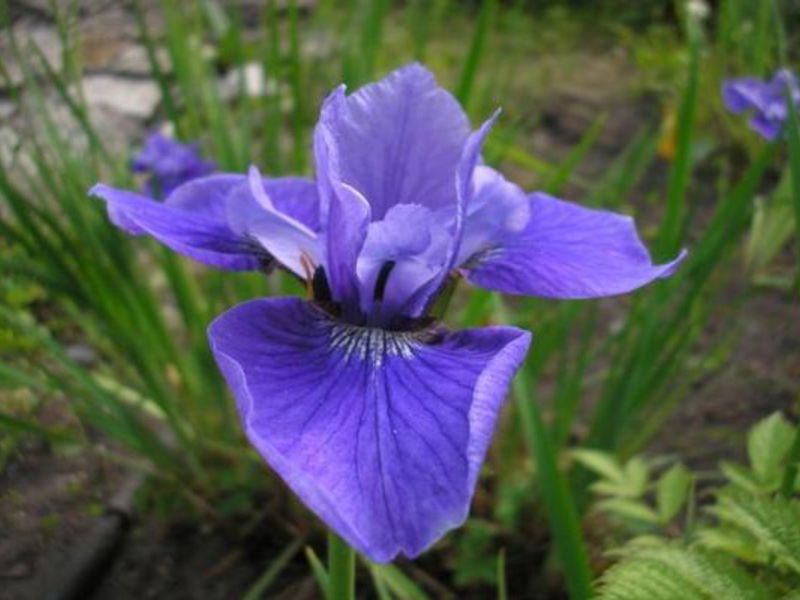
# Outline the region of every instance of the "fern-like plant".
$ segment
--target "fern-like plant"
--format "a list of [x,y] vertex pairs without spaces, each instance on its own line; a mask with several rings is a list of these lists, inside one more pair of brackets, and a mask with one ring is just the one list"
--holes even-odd
[[[675,508],[676,496],[665,501],[669,469],[653,486],[639,484],[640,494],[633,498],[608,496],[615,489],[603,484],[603,477],[593,489],[603,496],[596,506],[601,510],[620,516],[639,517],[650,524],[652,531],[630,540],[624,547],[609,552],[620,560],[602,575],[597,583],[598,599],[605,600],[800,600],[800,499],[797,494],[799,481],[795,482],[793,495],[786,497],[779,493],[795,435],[795,428],[780,414],[776,413],[759,422],[748,434],[749,467],[724,462],[719,468],[728,483],[714,491],[714,501],[678,540],[664,535],[668,529],[664,514],[677,515],[682,506]],[[588,457],[578,455],[577,459],[590,468],[604,462],[593,455]],[[620,499],[640,506],[636,511],[619,512]],[[654,508],[648,506],[648,487],[655,487]],[[605,477],[620,475],[604,464]]]

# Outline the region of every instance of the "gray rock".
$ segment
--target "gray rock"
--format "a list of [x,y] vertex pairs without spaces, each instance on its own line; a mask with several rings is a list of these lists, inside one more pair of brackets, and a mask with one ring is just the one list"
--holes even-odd
[[246,96],[255,97],[278,94],[280,90],[278,82],[273,79],[265,77],[262,65],[256,62],[250,62],[241,67],[230,70],[219,82],[220,95],[224,100],[229,101],[237,97],[240,91],[240,78],[243,78],[243,91]]
[[[25,20],[21,20],[11,30],[11,35],[16,41],[22,57],[16,56],[9,37],[4,35],[0,40],[0,53],[3,57],[9,83],[13,86],[19,86],[25,79],[22,60],[29,66],[34,68],[35,73],[40,61],[31,61],[34,54],[34,47],[39,49],[46,60],[57,71],[61,69],[62,61],[61,43],[57,32],[53,27],[32,24]],[[1,79],[0,85],[5,85],[5,79]]]
[[95,349],[85,344],[77,343],[69,345],[66,349],[66,352],[70,359],[84,366],[90,366],[96,362],[98,357]]
[[82,81],[83,93],[88,106],[101,106],[124,115],[140,119],[148,119],[153,115],[160,100],[160,93],[157,84],[149,80],[140,80],[128,79],[111,75],[93,75],[85,77]]
[[80,33],[82,38],[93,37],[103,37],[115,40],[135,40],[138,35],[138,28],[133,13],[126,9],[122,2],[111,3],[109,7],[85,16],[80,21]]
[[[107,70],[113,73],[136,76],[150,76],[151,72],[151,68],[148,56],[145,47],[138,45],[131,45],[123,49],[108,66]],[[168,52],[163,47],[159,47],[156,51],[156,59],[162,71],[167,72],[171,71]]]
[[17,104],[14,102],[6,100],[0,100],[0,122],[7,121],[17,112],[18,108]]
[[315,30],[313,33],[304,37],[301,42],[301,54],[307,58],[320,59],[331,58],[335,51],[337,46],[337,38],[330,32]]
[[[56,15],[74,10],[76,3],[74,0],[16,0],[15,3],[23,9],[37,15],[44,16],[55,19]],[[80,0],[79,9],[80,13],[84,15],[94,13],[105,9],[119,0]]]

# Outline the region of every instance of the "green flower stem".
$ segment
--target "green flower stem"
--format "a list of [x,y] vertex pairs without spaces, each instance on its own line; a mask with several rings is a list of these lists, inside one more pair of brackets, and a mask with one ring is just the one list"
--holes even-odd
[[328,600],[353,600],[355,596],[355,551],[333,531],[329,531],[328,538],[328,563],[329,577]]

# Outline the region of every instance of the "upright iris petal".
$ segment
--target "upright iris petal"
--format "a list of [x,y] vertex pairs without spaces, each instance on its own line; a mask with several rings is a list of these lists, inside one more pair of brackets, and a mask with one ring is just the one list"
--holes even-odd
[[762,80],[752,77],[746,77],[728,80],[723,84],[722,91],[723,100],[727,108],[733,113],[752,112],[750,126],[764,138],[770,140],[775,139],[781,131],[788,117],[787,103],[787,94],[796,105],[800,105],[800,83],[795,75],[788,70],[782,69],[777,71],[770,80]]
[[258,174],[217,176],[179,187],[163,204],[102,185],[92,190],[133,222],[132,233],[147,233],[178,251],[218,266],[244,266],[266,255],[309,283],[311,299],[257,299],[234,307],[213,321],[208,332],[212,351],[234,395],[248,439],[310,509],[346,541],[375,561],[388,561],[401,553],[413,558],[464,520],[509,384],[528,351],[530,333],[508,326],[452,332],[434,321],[427,311],[448,280],[463,273],[473,283],[502,291],[554,297],[586,298],[627,292],[673,272],[683,255],[664,265],[653,265],[629,218],[604,211],[586,209],[540,193],[527,194],[481,162],[481,147],[498,114],[473,133],[457,101],[421,65],[410,65],[347,96],[342,85],[325,100],[313,140],[317,180],[266,180]]

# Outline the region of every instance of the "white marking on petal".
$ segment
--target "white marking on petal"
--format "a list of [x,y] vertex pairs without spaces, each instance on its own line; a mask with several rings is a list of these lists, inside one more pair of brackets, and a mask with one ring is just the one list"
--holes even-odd
[[364,327],[338,323],[331,327],[330,338],[332,347],[344,352],[346,359],[354,356],[363,361],[370,360],[375,368],[382,366],[384,358],[388,356],[397,356],[407,359],[411,359],[420,343],[413,333],[390,331],[378,328]]

